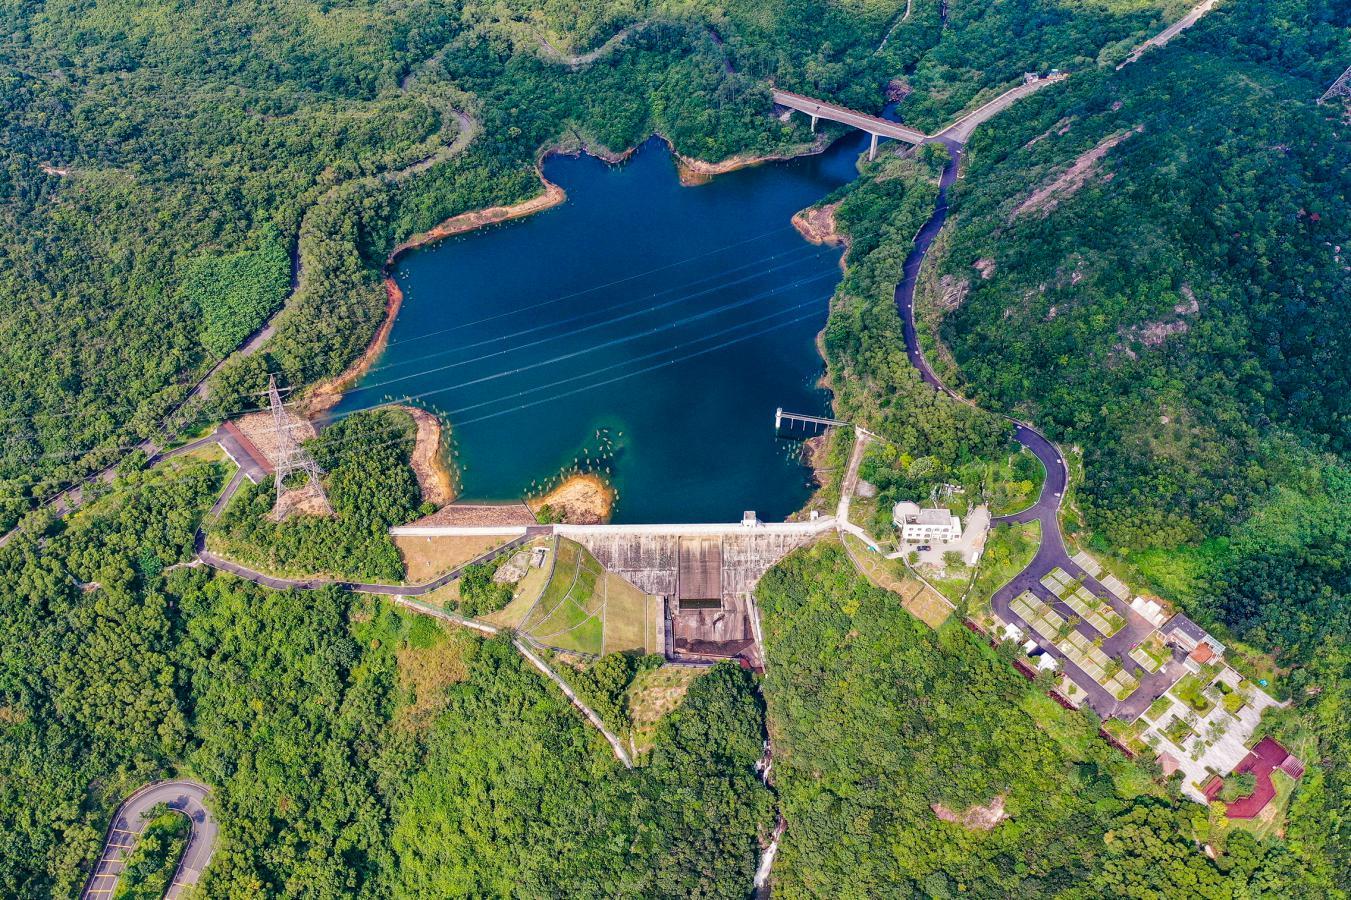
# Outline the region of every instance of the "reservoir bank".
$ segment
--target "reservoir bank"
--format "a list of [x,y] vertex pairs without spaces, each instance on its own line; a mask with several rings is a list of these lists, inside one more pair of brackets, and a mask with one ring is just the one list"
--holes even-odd
[[839,278],[841,248],[809,244],[789,223],[793,214],[852,180],[867,136],[850,132],[821,153],[735,171],[690,188],[680,185],[672,153],[659,138],[647,141],[620,166],[587,155],[546,157],[542,174],[567,192],[567,202],[542,212],[443,240],[402,254],[391,271],[405,298],[382,354],[331,413],[338,416],[388,400],[408,400],[438,413],[448,423],[463,499],[483,501],[517,500],[573,465],[606,476],[616,488],[615,522],[734,521],[753,508],[763,520],[781,520],[801,507],[811,492],[811,474],[800,458],[801,443],[774,434],[774,408],[828,415],[829,395],[817,385],[824,368],[815,344]]

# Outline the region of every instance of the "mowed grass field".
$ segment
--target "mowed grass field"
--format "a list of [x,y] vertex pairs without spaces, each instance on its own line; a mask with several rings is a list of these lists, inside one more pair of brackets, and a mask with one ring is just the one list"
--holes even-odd
[[520,624],[520,630],[542,645],[562,650],[598,655],[614,652],[656,653],[658,607],[655,599],[618,576],[608,572],[584,547],[572,541],[560,538],[551,579],[538,600]]

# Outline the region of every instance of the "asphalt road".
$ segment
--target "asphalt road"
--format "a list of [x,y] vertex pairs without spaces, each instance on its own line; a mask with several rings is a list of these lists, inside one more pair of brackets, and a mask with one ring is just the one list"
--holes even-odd
[[774,103],[810,115],[848,125],[871,133],[916,145],[925,141],[926,137],[923,133],[895,122],[860,112],[835,104],[791,92],[774,89],[772,93]]
[[[1119,701],[1047,641],[1039,642],[1086,693],[1091,707],[1104,717],[1113,715],[1132,721],[1179,676],[1176,659],[1151,676],[1125,655],[1154,627],[1072,561],[1065,546],[1058,516],[1068,481],[1068,467],[1058,446],[1028,424],[1012,420],[1014,427],[1013,438],[1041,461],[1047,474],[1040,495],[1031,506],[1015,514],[993,518],[992,524],[1040,522],[1042,538],[1039,548],[1030,564],[992,596],[992,607],[1002,620],[1016,624],[1031,638],[1036,632],[1011,609],[1011,600],[1027,590],[1054,607],[1066,620],[1075,612],[1039,583],[1046,574],[1058,567],[1079,579],[1096,595],[1105,599],[1126,621],[1126,627],[1102,643],[1104,652],[1123,661],[1124,667],[1139,679],[1142,686],[1124,701]],[[948,192],[957,176],[963,144],[950,138],[939,138],[949,149],[949,160],[942,173],[934,211],[916,236],[915,243],[903,266],[903,279],[896,288],[895,300],[902,322],[907,356],[925,383],[968,405],[975,405],[942,382],[936,375],[919,347],[914,315],[914,295],[921,262],[948,218]],[[1092,639],[1099,633],[1082,620],[1077,629]]]
[[165,896],[166,900],[175,900],[187,888],[195,884],[210,860],[218,838],[218,826],[204,802],[208,791],[206,786],[195,781],[180,780],[151,783],[133,793],[117,810],[110,825],[102,853],[81,895],[86,900],[107,900],[115,889],[127,855],[133,850],[140,834],[148,823],[148,815],[155,806],[162,803],[186,815],[191,823],[190,836],[171,885]]
[[992,118],[1017,101],[1051,84],[1064,80],[1069,75],[1061,73],[1021,84],[1007,91],[960,118],[939,132],[938,137],[963,142],[967,141],[976,127]]

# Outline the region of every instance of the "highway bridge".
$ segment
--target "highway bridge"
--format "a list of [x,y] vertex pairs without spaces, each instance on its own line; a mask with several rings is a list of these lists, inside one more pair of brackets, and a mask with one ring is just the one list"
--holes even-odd
[[772,91],[774,103],[789,109],[805,113],[811,118],[813,131],[819,119],[838,122],[865,131],[871,135],[869,158],[875,158],[878,137],[885,137],[915,145],[923,143],[926,139],[926,135],[904,125],[821,100],[786,91],[776,89]]

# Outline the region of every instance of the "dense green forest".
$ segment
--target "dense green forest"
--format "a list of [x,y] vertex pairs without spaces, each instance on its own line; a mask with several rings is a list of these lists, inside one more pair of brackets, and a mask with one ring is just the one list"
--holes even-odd
[[[1325,896],[1345,884],[1344,837],[1321,818],[1339,808],[1329,795],[1294,809],[1289,841],[1258,841],[1242,829],[1207,838],[1218,851],[1215,861],[1200,852],[1192,808],[1205,820],[1204,808],[1170,799],[1170,787],[1096,737],[1097,723],[1087,714],[1071,713],[1053,704],[977,637],[951,620],[936,635],[858,574],[839,545],[832,543],[797,552],[765,577],[757,592],[763,613],[769,666],[764,687],[775,751],[775,782],[789,826],[775,871],[776,893],[788,897],[864,896],[1255,897]],[[1330,720],[1345,715],[1344,698],[1302,703],[1290,729],[1316,723],[1327,754],[1344,750],[1346,729],[1329,728]],[[981,808],[995,819],[963,824],[939,820],[938,810],[958,816]]]
[[[286,0],[147,9],[117,0],[102,0],[92,7],[24,6],[14,11],[10,39],[0,46],[0,290],[1,367],[12,389],[0,395],[0,525],[8,527],[37,499],[119,457],[139,438],[164,438],[164,420],[197,380],[284,305],[261,353],[228,359],[205,403],[170,418],[170,434],[186,422],[226,415],[252,402],[270,372],[297,386],[338,374],[367,344],[385,308],[377,271],[394,243],[461,211],[518,200],[539,191],[532,164],[541,148],[559,141],[626,148],[657,130],[685,154],[710,159],[801,144],[808,136],[802,121],[786,126],[769,116],[768,79],[876,109],[891,78],[912,79],[916,122],[935,128],[979,93],[993,91],[1027,70],[1091,59],[1100,47],[1137,36],[1175,11],[1171,3],[979,3],[953,10],[944,28],[937,0],[864,2],[669,4],[643,2],[511,4],[365,0],[338,5]],[[590,66],[562,66],[557,53],[595,47],[630,24],[636,26]]]
[[[207,781],[223,834],[202,888],[204,896],[743,896],[778,809],[789,823],[774,880],[783,896],[1335,897],[1351,891],[1351,527],[1348,144],[1338,106],[1312,103],[1347,61],[1349,7],[1334,0],[1228,0],[1170,47],[1117,71],[1131,43],[1182,11],[1177,1],[805,0],[731,3],[211,0],[168,6],[100,0],[81,5],[11,4],[0,67],[0,532],[70,479],[123,459],[219,361],[207,398],[169,429],[211,422],[253,403],[269,372],[299,388],[340,373],[368,344],[388,301],[378,275],[392,246],[449,215],[538,193],[537,154],[553,144],[621,150],[658,131],[681,153],[708,159],[802,146],[807,125],[769,117],[769,82],[879,111],[895,78],[904,119],[930,131],[1030,70],[1073,69],[1071,80],[1022,101],[976,133],[916,305],[944,376],[987,409],[1025,416],[1083,455],[1072,530],[1217,631],[1277,652],[1290,704],[1262,727],[1309,752],[1281,841],[1211,828],[1207,811],[1097,738],[1095,720],[1062,711],[958,623],[933,634],[857,576],[834,544],[798,552],[760,585],[769,669],[763,682],[728,665],[699,676],[633,772],[503,637],[486,641],[339,591],[273,592],[189,564],[198,522],[227,479],[224,465],[186,459],[146,473],[128,464],[113,491],[63,522],[41,514],[0,553],[0,895],[45,898],[76,894],[118,801],[149,779],[177,773]],[[922,492],[923,479],[1008,450],[1004,420],[926,390],[905,359],[891,293],[913,235],[933,206],[939,158],[881,158],[831,201],[852,249],[824,339],[837,406],[937,467],[887,485],[898,495]],[[385,527],[418,511],[406,421],[387,413],[348,418],[315,441],[336,516],[279,527],[265,520],[271,487],[246,488],[211,536],[239,559],[290,572],[399,578],[403,569]],[[635,662],[613,660],[576,679],[611,719]],[[978,813],[996,802],[1009,817],[988,830],[940,820]],[[276,331],[254,356],[230,354],[270,319]],[[767,734],[774,738],[773,790],[755,772]],[[1028,551],[1024,537],[1005,533],[1009,561]],[[605,47],[591,65],[557,58]]]
[[1075,496],[1099,550],[1130,556],[1144,575],[1169,597],[1296,663],[1306,661],[1325,636],[1351,635],[1351,535],[1345,514],[1351,409],[1348,405],[1351,265],[1342,246],[1351,217],[1351,157],[1334,110],[1312,102],[1345,62],[1333,49],[1348,46],[1347,10],[1330,4],[1236,3],[1205,19],[1174,45],[1120,71],[1088,71],[1021,103],[975,134],[956,198],[950,236],[922,284],[921,306],[947,376],[981,404],[1028,418],[1062,441],[1082,447],[1085,480]]
[[634,772],[620,766],[601,737],[503,638],[485,641],[332,589],[308,593],[270,591],[205,569],[177,566],[190,555],[195,524],[223,480],[217,464],[191,463],[128,484],[71,520],[43,551],[26,535],[0,550],[0,839],[0,892],[9,897],[69,896],[75,893],[100,847],[107,818],[126,793],[156,777],[178,772],[207,782],[222,835],[201,890],[208,896],[352,896],[508,895],[742,897],[772,823],[771,797],[754,772],[764,736],[763,707],[749,674],[720,666],[695,682],[681,707],[662,722],[652,751]]

